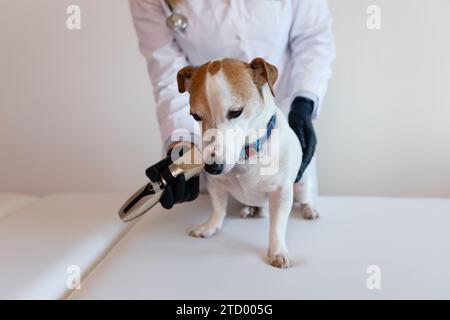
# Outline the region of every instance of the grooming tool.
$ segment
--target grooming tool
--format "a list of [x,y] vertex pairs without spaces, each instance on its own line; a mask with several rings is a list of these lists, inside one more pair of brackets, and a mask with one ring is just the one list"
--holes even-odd
[[[160,181],[156,183],[150,182],[139,189],[126,201],[119,211],[119,216],[122,221],[128,222],[142,215],[155,206],[159,201],[162,195],[164,189],[167,184],[166,180],[162,176]],[[202,157],[200,151],[195,147],[193,147],[181,157],[172,163],[168,168],[170,173],[174,179],[180,174],[184,174],[186,181],[200,173],[203,169]]]

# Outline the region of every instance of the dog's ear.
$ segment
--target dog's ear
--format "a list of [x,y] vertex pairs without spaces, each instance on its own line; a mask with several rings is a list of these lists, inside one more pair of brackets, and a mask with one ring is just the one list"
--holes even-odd
[[189,92],[190,92],[190,83],[194,75],[198,68],[191,66],[187,66],[178,71],[177,77],[178,89],[180,93]]
[[266,83],[268,83],[270,89],[273,96],[275,95],[273,88],[278,76],[278,72],[277,68],[273,65],[267,62],[262,58],[259,57],[252,60],[249,65],[251,69],[251,73],[254,82],[259,90]]

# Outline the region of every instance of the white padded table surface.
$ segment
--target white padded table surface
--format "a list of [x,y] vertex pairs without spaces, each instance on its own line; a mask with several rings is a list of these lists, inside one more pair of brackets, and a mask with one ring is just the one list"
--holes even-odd
[[24,208],[6,216],[0,220],[0,298],[5,299],[54,299],[63,298],[68,294],[67,281],[67,267],[74,265],[80,266],[81,275],[86,275],[95,264],[100,260],[131,225],[124,225],[117,216],[117,211],[125,200],[126,196],[110,194],[58,194],[45,197]]
[[[207,239],[192,238],[187,235],[189,228],[205,219],[210,210],[209,199],[204,195],[192,203],[180,205],[169,212],[156,207],[136,224],[129,231],[82,283],[82,289],[72,292],[71,299],[109,298],[166,299],[249,299],[376,298],[450,298],[450,200],[424,199],[339,198],[332,197],[320,198],[317,205],[322,217],[317,221],[305,221],[295,213],[291,216],[288,227],[288,246],[294,264],[292,268],[281,270],[269,266],[266,261],[268,234],[267,219],[250,218],[242,219],[238,216],[236,206],[231,206],[222,231],[214,237]],[[368,265],[378,265],[381,269],[381,290],[368,290],[366,286]]]
[[26,195],[11,193],[0,193],[0,219],[5,216],[17,210],[30,204],[38,199],[38,197]]

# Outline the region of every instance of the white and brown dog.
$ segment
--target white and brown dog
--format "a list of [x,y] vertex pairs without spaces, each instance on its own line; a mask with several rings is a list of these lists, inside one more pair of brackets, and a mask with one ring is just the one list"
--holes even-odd
[[[293,206],[294,200],[300,203],[300,210],[305,218],[314,219],[319,216],[311,204],[311,180],[307,169],[302,180],[294,185],[295,180],[301,164],[302,152],[298,138],[288,125],[285,115],[275,106],[273,88],[278,73],[276,67],[268,63],[263,58],[256,58],[249,63],[233,59],[211,61],[199,67],[187,66],[178,72],[177,79],[180,93],[187,91],[190,95],[190,113],[197,121],[201,121],[203,136],[203,155],[207,180],[206,186],[212,201],[213,212],[206,222],[189,234],[195,237],[211,237],[221,228],[227,210],[227,199],[230,194],[245,206],[241,212],[241,216],[264,215],[268,210],[270,219],[268,258],[270,265],[281,268],[290,267],[290,260],[285,240],[288,217]],[[273,174],[260,174],[268,163],[277,167],[277,172]],[[212,129],[216,132],[213,139],[205,139],[205,133]],[[236,137],[243,135],[247,137],[247,142],[241,138],[236,144]],[[254,132],[265,132],[264,136],[256,137]],[[277,139],[274,139],[273,131],[277,131]],[[217,137],[217,132],[221,133],[221,139]]]

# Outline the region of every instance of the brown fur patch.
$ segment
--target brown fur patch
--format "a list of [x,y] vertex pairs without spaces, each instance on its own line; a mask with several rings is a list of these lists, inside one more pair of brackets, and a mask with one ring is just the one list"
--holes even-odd
[[249,65],[253,72],[252,71],[253,80],[259,89],[266,83],[268,83],[270,89],[273,96],[275,96],[273,87],[278,77],[278,71],[276,67],[267,62],[263,58],[259,58],[259,57],[252,60]]
[[248,65],[240,60],[232,59],[224,59],[222,63],[222,69],[228,81],[232,91],[234,94],[242,98],[243,102],[249,99],[251,95],[251,87],[253,84],[248,72]]
[[206,94],[206,79],[208,71],[208,63],[203,65],[202,65],[191,79],[190,102],[190,109],[191,113],[195,113],[199,115],[202,119],[202,128],[207,129],[211,127],[212,121],[211,111],[209,106],[208,101]]
[[177,77],[178,89],[180,93],[184,93],[186,91],[190,92],[190,85],[191,79],[198,69],[192,66],[187,66],[183,68],[177,73]]
[[221,68],[221,61],[216,61],[218,60],[211,62],[208,65],[208,72],[212,75],[218,73]]
[[[256,88],[252,78],[252,71],[248,64],[242,61],[233,59],[224,59],[222,64],[222,68],[225,75],[231,88],[233,94],[240,98],[244,107],[243,117],[247,118],[251,116],[251,112],[256,112],[250,108],[245,107],[246,102],[251,99],[252,95]],[[262,95],[260,95],[260,99],[262,99]]]

